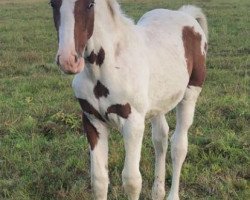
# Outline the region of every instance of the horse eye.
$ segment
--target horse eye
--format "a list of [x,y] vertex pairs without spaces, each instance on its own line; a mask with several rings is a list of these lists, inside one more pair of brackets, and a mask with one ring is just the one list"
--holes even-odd
[[94,0],[93,2],[92,2],[88,5],[88,9],[91,9],[95,4]]
[[56,6],[54,1],[52,0],[48,3],[50,4],[52,8],[56,8],[54,7]]

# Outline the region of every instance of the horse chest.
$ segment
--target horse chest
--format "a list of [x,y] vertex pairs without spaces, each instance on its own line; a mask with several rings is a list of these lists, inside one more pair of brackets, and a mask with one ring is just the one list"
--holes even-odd
[[143,107],[136,102],[135,98],[136,94],[132,95],[130,91],[130,87],[122,87],[117,83],[110,84],[108,81],[102,80],[93,81],[89,78],[84,75],[77,75],[73,81],[73,88],[76,96],[79,100],[82,109],[84,113],[88,114],[90,118],[96,118],[112,126],[116,126],[118,128],[123,125],[124,120],[128,118],[132,111],[132,108]]

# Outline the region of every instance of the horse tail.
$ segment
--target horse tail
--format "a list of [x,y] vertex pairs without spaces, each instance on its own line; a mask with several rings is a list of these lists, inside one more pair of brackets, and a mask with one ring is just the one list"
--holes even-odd
[[181,11],[190,15],[196,19],[200,25],[204,32],[206,36],[206,37],[208,41],[208,26],[206,17],[201,8],[191,5],[185,5],[183,6],[178,10]]

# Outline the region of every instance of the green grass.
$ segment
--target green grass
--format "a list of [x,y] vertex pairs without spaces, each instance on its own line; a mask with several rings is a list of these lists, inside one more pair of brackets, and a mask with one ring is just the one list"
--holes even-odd
[[[3,0],[0,3],[0,153],[0,199],[26,200],[47,199],[67,199],[71,200],[86,199],[92,199],[90,184],[88,147],[86,139],[81,130],[80,108],[74,97],[71,87],[72,76],[62,75],[54,64],[54,57],[57,50],[57,40],[47,0],[15,0],[11,1]],[[189,152],[182,171],[180,190],[181,199],[234,199],[245,200],[250,199],[250,165],[249,152],[250,130],[249,88],[250,50],[250,23],[249,12],[250,2],[246,0],[194,0],[190,1],[172,0],[167,1],[159,0],[153,1],[137,1],[133,3],[125,1],[122,5],[126,12],[136,20],[147,10],[158,7],[176,9],[184,4],[191,3],[202,7],[207,15],[209,24],[209,52],[207,64],[208,69],[207,80],[197,106],[195,120],[189,134]],[[124,154],[122,138],[119,133],[112,131],[110,141],[110,150],[109,165],[111,181],[109,193],[109,200],[120,200],[127,199],[122,188],[121,173],[123,166]],[[143,187],[141,199],[151,199],[150,195],[153,178],[154,153],[151,141],[150,130],[150,125],[147,123],[142,152],[141,170],[143,177]],[[168,152],[166,183],[166,188],[168,192],[171,184],[171,169],[170,156]],[[174,111],[167,116],[172,133],[175,125]]]

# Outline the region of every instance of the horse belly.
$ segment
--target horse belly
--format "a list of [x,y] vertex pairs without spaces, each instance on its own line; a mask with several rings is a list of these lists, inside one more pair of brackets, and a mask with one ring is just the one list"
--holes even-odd
[[151,49],[156,49],[155,53],[153,53],[151,57],[150,63],[149,93],[150,111],[151,115],[160,113],[163,114],[168,112],[174,108],[182,99],[189,81],[189,76],[186,64],[185,56],[182,41],[178,40],[178,33],[180,36],[181,32],[176,32],[176,36],[172,36],[171,40],[168,40],[167,37],[160,33],[162,39],[156,38],[155,43],[152,43]]
[[164,73],[165,77],[162,77],[162,75],[158,75],[158,79],[152,80],[150,85],[149,92],[149,100],[150,104],[149,109],[147,115],[148,117],[152,117],[159,114],[164,114],[168,112],[174,108],[181,101],[183,97],[188,83],[189,77],[187,73],[183,72],[182,75],[184,76],[176,75],[175,73],[167,74],[166,72]]
[[185,61],[184,50],[181,49],[184,47],[177,47],[174,45],[168,44],[168,47],[165,48],[165,53],[162,53],[162,56],[157,55],[153,56],[155,57],[154,63],[152,59],[152,63],[150,69],[149,97],[150,106],[148,111],[153,114],[163,114],[168,112],[174,108],[182,99],[189,81],[189,76]]

